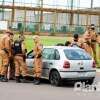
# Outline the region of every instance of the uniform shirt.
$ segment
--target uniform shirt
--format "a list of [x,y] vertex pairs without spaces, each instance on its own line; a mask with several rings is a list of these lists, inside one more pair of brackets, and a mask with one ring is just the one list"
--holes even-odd
[[80,38],[79,44],[82,49],[83,49],[92,56],[93,55],[93,51],[92,50],[91,45],[89,45],[87,44],[87,40],[83,38],[81,40]]
[[34,49],[35,58],[36,57],[38,57],[38,55],[42,54],[43,45],[40,43],[36,43]]
[[87,40],[87,41],[91,41],[91,33],[88,31],[87,31],[83,34],[83,38]]
[[0,43],[0,48],[1,50],[5,48],[7,49],[9,56],[11,56],[11,41],[9,36],[7,35],[5,35],[1,38]]
[[91,39],[93,42],[93,39],[96,43],[96,37],[97,39],[96,32],[95,31],[91,31]]

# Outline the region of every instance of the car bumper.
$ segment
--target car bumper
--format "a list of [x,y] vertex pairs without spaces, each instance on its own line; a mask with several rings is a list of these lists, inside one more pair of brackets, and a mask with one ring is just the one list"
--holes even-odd
[[96,71],[94,70],[92,71],[76,71],[78,72],[72,71],[60,71],[61,80],[62,79],[76,80],[87,79],[89,79],[94,78],[96,75]]

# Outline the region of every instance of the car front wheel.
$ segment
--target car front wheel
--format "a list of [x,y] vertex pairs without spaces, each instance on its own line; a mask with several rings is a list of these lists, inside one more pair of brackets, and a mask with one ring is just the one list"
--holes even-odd
[[61,78],[58,72],[59,71],[52,71],[49,78],[51,84],[56,86],[60,86],[61,84]]

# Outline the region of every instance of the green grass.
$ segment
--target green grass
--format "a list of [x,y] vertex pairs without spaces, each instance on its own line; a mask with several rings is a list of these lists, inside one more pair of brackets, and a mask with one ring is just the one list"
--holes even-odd
[[[46,36],[41,36],[41,41],[43,45],[48,46],[56,45],[58,43],[65,43],[66,40],[70,40],[70,38],[64,37],[56,37],[48,36],[50,37]],[[33,48],[34,44],[33,39],[32,41],[32,36],[26,36],[26,42],[25,40],[28,51],[29,50]]]

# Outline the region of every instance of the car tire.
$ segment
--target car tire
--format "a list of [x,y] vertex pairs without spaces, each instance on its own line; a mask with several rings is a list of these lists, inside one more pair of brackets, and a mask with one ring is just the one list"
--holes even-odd
[[94,81],[94,77],[93,79],[89,79],[86,81],[84,82],[87,84],[92,85]]
[[87,83],[90,85],[92,85],[94,81],[94,79],[90,79],[90,81],[89,79]]
[[58,71],[52,71],[50,74],[49,80],[51,84],[52,85],[56,86],[60,86],[61,84],[61,79],[60,75]]

